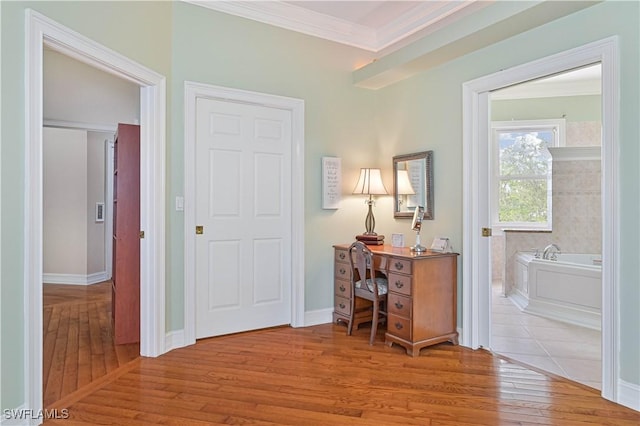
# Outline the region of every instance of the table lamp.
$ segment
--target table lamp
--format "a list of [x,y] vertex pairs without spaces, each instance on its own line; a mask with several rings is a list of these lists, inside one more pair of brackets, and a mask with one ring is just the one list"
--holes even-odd
[[366,231],[362,234],[355,238],[366,243],[371,242],[371,244],[381,244],[385,236],[379,235],[375,232],[375,220],[372,209],[373,201],[372,195],[384,195],[388,194],[382,182],[380,169],[374,168],[361,168],[359,179],[353,191],[353,195],[368,195],[369,197],[366,203],[368,206],[368,212],[365,221],[365,227]]

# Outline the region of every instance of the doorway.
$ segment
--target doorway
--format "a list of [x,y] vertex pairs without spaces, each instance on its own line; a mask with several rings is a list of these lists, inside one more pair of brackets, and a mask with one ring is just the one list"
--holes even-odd
[[616,229],[618,201],[616,191],[618,184],[616,173],[617,131],[616,126],[618,90],[615,83],[617,72],[617,38],[612,37],[475,80],[463,84],[464,136],[464,210],[475,214],[465,216],[463,227],[463,344],[473,348],[491,348],[491,292],[490,239],[482,237],[481,228],[491,225],[491,210],[488,202],[490,183],[488,168],[490,92],[508,86],[600,62],[602,66],[602,172],[603,186],[602,201],[603,205],[602,278],[603,285],[602,300],[602,396],[616,402],[618,351],[618,325],[615,319],[616,298],[618,285],[616,268]]
[[[290,152],[286,168],[290,170],[287,193],[282,193],[282,197],[290,197],[290,202],[285,204],[290,222],[289,234],[290,260],[284,263],[280,273],[287,276],[290,281],[289,294],[285,296],[288,301],[284,307],[288,312],[291,326],[296,327],[303,326],[305,322],[304,311],[304,101],[298,99],[190,82],[185,82],[185,172],[185,222],[185,247],[184,344],[194,344],[196,339],[196,272],[196,238],[203,235],[196,235],[197,218],[196,205],[197,178],[196,174],[197,106],[199,100],[218,101],[235,105],[248,105],[259,109],[263,108],[277,110],[289,117],[290,123]],[[253,220],[244,227],[251,228],[255,221]],[[272,120],[263,120],[266,125]],[[269,131],[273,135],[277,134]]]
[[42,337],[43,318],[42,281],[43,271],[42,256],[43,244],[42,223],[43,217],[42,194],[42,157],[43,97],[42,89],[43,53],[44,46],[136,84],[140,87],[141,107],[140,115],[142,156],[141,163],[141,226],[148,234],[141,247],[141,354],[147,356],[157,356],[166,351],[165,343],[164,294],[165,290],[164,263],[165,244],[164,239],[165,123],[165,78],[160,75],[32,10],[27,10],[26,82],[27,86],[25,132],[26,137],[25,224],[25,265],[24,270],[26,322],[24,327],[26,339],[25,397],[26,405],[36,411],[43,409],[43,370]]
[[197,339],[289,324],[291,320],[291,189],[292,113],[286,110],[219,100],[197,99],[196,155],[196,220],[199,227],[196,238],[196,327]]
[[[597,389],[601,388],[601,282],[600,273],[602,238],[601,193],[601,65],[588,66],[491,92],[493,188],[499,188],[492,192],[492,285],[491,350],[496,353]],[[556,261],[541,259],[547,246],[547,257]]]

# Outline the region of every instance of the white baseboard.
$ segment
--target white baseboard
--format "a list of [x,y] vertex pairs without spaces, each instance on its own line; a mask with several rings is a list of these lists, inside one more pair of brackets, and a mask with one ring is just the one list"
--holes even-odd
[[180,348],[185,346],[189,346],[185,343],[184,333],[184,329],[179,329],[181,330],[176,330],[167,332],[165,336],[165,353],[170,351],[174,349]]
[[622,405],[637,411],[640,411],[640,385],[627,382],[619,379],[618,392],[618,403]]
[[[310,312],[305,312],[304,323],[304,327],[329,323],[333,322],[332,321],[333,308],[329,308]],[[190,343],[185,341],[184,329],[176,330],[167,332],[165,336],[165,352],[168,352],[172,350],[194,344],[195,342]]]
[[98,283],[108,280],[107,271],[105,271],[95,273],[86,275],[78,274],[65,274],[43,273],[43,283],[54,284],[77,285],[89,285]]
[[306,311],[304,315],[304,327],[330,323],[333,321],[333,308],[328,308],[330,309],[325,309],[313,311]]

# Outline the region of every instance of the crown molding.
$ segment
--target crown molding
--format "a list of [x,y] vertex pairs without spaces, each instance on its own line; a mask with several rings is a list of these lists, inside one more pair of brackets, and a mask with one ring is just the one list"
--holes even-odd
[[196,0],[182,0],[185,2],[200,6],[217,11],[241,17],[322,38],[371,51],[376,51],[376,32],[370,28],[306,9],[301,7],[278,1],[218,1]]
[[280,1],[237,1],[181,0],[185,2],[220,12],[234,15],[336,42],[373,52],[377,52],[435,23],[450,17],[464,8],[478,1],[454,0],[441,5],[434,2],[416,2],[416,6],[379,30]]
[[383,27],[380,28],[377,34],[376,52],[385,48],[425,28],[451,17],[477,1],[454,0],[443,3],[437,2],[420,2],[413,8]]

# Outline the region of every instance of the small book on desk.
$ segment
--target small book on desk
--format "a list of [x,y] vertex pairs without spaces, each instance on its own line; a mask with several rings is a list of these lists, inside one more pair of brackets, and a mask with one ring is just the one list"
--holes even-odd
[[356,235],[356,240],[364,243],[368,245],[383,245],[384,243],[384,235],[366,235],[362,234],[360,235]]

